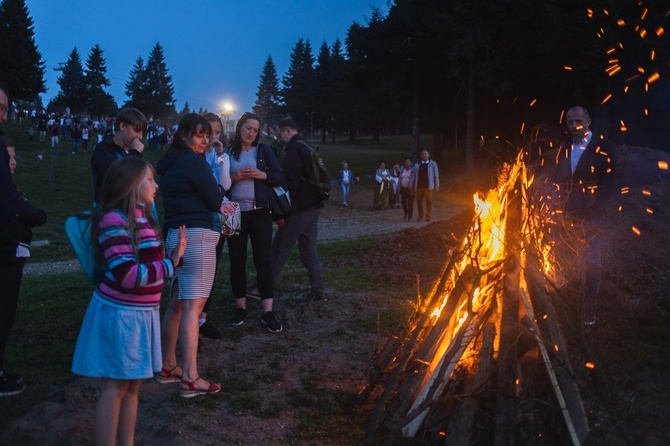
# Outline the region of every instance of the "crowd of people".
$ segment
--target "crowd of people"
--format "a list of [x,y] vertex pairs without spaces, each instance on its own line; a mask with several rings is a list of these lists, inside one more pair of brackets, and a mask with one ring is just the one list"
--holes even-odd
[[[413,163],[410,157],[405,158],[402,165],[394,164],[391,169],[387,168],[385,161],[380,161],[374,175],[374,194],[372,206],[376,210],[383,210],[389,208],[403,208],[403,221],[408,222],[412,221],[414,201],[416,197],[418,215],[417,222],[425,221],[430,223],[432,214],[433,193],[438,192],[440,187],[439,170],[436,162],[430,159],[430,153],[426,150],[422,150],[420,154],[421,158],[418,163]],[[348,207],[348,198],[351,185],[354,181],[354,176],[348,167],[348,163],[343,162],[339,182],[342,192],[343,205]]]
[[[77,341],[72,366],[73,373],[101,379],[101,391],[95,411],[95,432],[97,444],[133,443],[141,379],[152,378],[160,384],[176,383],[181,397],[188,398],[220,392],[222,386],[201,376],[197,360],[200,335],[212,338],[221,337],[220,331],[207,321],[209,299],[214,295],[214,280],[226,241],[228,245],[230,280],[235,309],[229,325],[241,325],[247,317],[246,295],[260,297],[262,310],[258,321],[272,334],[284,329],[273,311],[274,289],[291,247],[297,242],[311,281],[307,299],[325,299],[321,266],[316,249],[318,216],[323,205],[303,183],[311,168],[309,150],[290,117],[280,122],[285,155],[282,164],[271,147],[260,142],[261,118],[253,113],[242,114],[229,147],[221,141],[223,124],[217,114],[185,114],[174,129],[153,127],[139,109],[125,108],[99,132],[86,133],[91,137],[100,134],[90,159],[93,182],[94,213],[92,229],[94,248],[102,257],[108,268],[93,292]],[[15,186],[11,177],[16,166],[15,147],[2,141],[0,151],[2,194],[11,199],[2,205],[2,250],[0,280],[3,290],[0,321],[0,396],[11,396],[26,389],[22,377],[4,368],[4,349],[15,318],[23,267],[29,254],[32,227],[46,223],[46,212],[30,205]],[[89,122],[37,115],[55,139],[66,134],[74,140]],[[218,212],[224,197],[240,205],[241,223],[238,235],[223,236]],[[292,196],[291,216],[276,222],[280,229],[274,236],[271,200],[277,186],[284,186]],[[156,138],[170,133],[171,139],[155,167],[143,159],[144,141],[154,151]],[[249,240],[256,272],[256,285],[247,285],[247,244]],[[163,286],[169,286],[169,301],[163,319],[158,312]],[[1,122],[6,119],[9,93],[0,85]],[[159,189],[162,196],[163,211],[160,223],[154,200]],[[64,134],[61,124],[69,128]]]

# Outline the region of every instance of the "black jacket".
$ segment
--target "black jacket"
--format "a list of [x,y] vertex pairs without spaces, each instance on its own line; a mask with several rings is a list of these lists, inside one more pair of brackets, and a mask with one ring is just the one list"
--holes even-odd
[[101,142],[96,145],[91,158],[90,163],[92,171],[94,188],[94,198],[96,202],[99,201],[98,192],[107,171],[113,162],[118,159],[128,156],[142,157],[141,153],[132,149],[128,152],[114,142],[114,138],[110,136],[106,138]]
[[310,177],[312,170],[312,161],[310,149],[300,134],[295,134],[286,145],[285,150],[285,157],[282,162],[282,167],[286,177],[286,184],[290,193],[292,205],[292,212],[298,212],[310,209],[321,208],[324,206],[323,201],[316,198],[311,191],[308,183],[305,179]]
[[612,144],[607,139],[601,139],[594,133],[590,142],[580,157],[574,173],[572,173],[571,164],[572,141],[567,142],[560,146],[555,157],[555,169],[550,178],[556,190],[556,197],[566,215],[584,220],[592,220],[604,212],[603,205],[604,201],[615,194],[614,167],[614,156]]

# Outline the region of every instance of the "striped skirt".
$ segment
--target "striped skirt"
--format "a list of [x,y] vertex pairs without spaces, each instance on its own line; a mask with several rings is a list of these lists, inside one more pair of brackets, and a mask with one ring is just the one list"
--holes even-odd
[[[217,231],[201,228],[186,228],[187,244],[181,265],[172,280],[172,287],[176,279],[179,292],[178,298],[186,300],[193,299],[208,298],[213,284],[216,267],[216,246],[221,236]],[[177,246],[178,234],[178,229],[169,229],[166,242],[168,253]]]

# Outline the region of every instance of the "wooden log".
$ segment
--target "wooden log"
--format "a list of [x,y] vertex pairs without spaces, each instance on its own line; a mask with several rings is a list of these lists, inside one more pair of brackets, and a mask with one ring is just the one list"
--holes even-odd
[[[481,398],[475,395],[471,396],[464,396],[459,407],[449,421],[443,445],[466,445],[470,444],[474,429],[475,419]],[[481,346],[478,357],[477,368],[477,373],[470,385],[466,389],[466,394],[481,391],[486,385],[487,380],[493,375],[495,368],[495,362],[493,356],[493,348],[496,331],[495,330],[495,324],[489,322],[484,325],[483,330]]]
[[573,445],[579,446],[581,443],[575,428],[570,412],[567,407],[563,392],[559,383],[547,350],[547,347],[540,333],[530,301],[521,289],[522,300],[529,316],[531,325],[535,334],[539,349],[549,377],[563,417],[565,421],[570,438]]
[[589,434],[588,420],[568,355],[567,348],[553,304],[542,283],[542,275],[539,269],[539,262],[537,256],[530,251],[527,255],[526,277],[530,299],[534,311],[540,310],[548,316],[537,321],[542,336],[550,347],[549,352],[556,376],[579,441],[584,442]]
[[[513,187],[507,194],[505,237],[506,262],[503,280],[502,308],[498,362],[496,410],[496,423],[494,431],[494,446],[514,446],[517,404],[516,399],[517,359],[517,340],[519,332],[520,271],[521,200],[519,195],[515,195]],[[517,178],[516,185],[520,184]]]
[[464,352],[485,321],[492,315],[492,307],[490,306],[477,313],[470,313],[462,325],[457,334],[452,340],[444,355],[439,360],[437,367],[433,368],[433,372],[428,376],[426,381],[419,391],[418,395],[409,411],[401,424],[401,429],[404,436],[413,437],[420,427],[428,412],[428,408],[439,395]]

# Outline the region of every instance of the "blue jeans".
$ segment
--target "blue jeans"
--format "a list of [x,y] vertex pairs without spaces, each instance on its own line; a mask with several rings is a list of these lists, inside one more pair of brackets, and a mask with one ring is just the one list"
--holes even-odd
[[342,199],[344,204],[346,204],[348,201],[348,197],[350,188],[350,184],[346,184],[342,183],[341,185],[342,195]]

